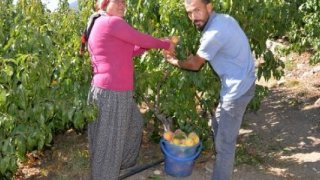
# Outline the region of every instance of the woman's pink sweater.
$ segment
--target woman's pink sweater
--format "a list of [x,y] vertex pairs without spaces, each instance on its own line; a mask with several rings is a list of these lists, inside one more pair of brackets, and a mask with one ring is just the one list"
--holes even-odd
[[170,45],[169,41],[161,40],[140,32],[131,27],[124,19],[114,16],[103,15],[96,20],[91,32],[90,37],[88,41],[88,45],[91,58],[91,63],[93,67],[93,74],[92,85],[100,88],[118,91],[124,91],[133,90],[134,76],[134,68],[133,57],[142,54],[146,49],[154,48],[169,49]]

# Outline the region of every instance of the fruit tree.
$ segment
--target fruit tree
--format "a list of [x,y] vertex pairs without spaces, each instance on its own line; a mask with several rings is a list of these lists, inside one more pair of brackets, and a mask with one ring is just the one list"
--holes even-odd
[[[74,128],[80,131],[84,129],[88,121],[94,120],[95,108],[87,105],[86,100],[91,78],[91,69],[88,54],[82,57],[78,54],[80,43],[80,32],[84,29],[89,15],[93,12],[95,0],[80,0],[78,11],[69,9],[67,0],[60,0],[58,9],[52,12],[45,7],[40,0],[17,0],[15,5],[12,0],[0,0],[0,7],[0,179],[10,179],[17,169],[17,162],[25,160],[25,154],[34,150],[40,150],[51,145],[54,135],[69,128]],[[220,85],[218,77],[213,73],[209,65],[205,65],[200,72],[195,72],[180,70],[168,65],[163,59],[161,52],[153,50],[135,59],[135,96],[137,101],[148,106],[145,120],[154,122],[155,127],[154,136],[159,138],[159,132],[156,128],[161,127],[161,122],[172,122],[174,129],[181,129],[187,133],[194,132],[202,139],[206,140],[209,134],[208,121],[213,107],[217,104]],[[267,80],[272,77],[280,78],[282,74],[283,63],[276,58],[271,51],[266,48],[266,40],[270,38],[276,38],[287,36],[295,49],[300,50],[308,49],[315,54],[313,62],[319,62],[319,2],[314,0],[303,1],[299,0],[292,1],[280,0],[271,1],[255,0],[218,0],[213,2],[217,11],[231,14],[237,19],[249,38],[255,58],[265,60],[257,68],[257,74],[259,78],[263,77]],[[182,59],[190,53],[196,53],[200,35],[191,24],[187,17],[181,0],[127,0],[127,9],[126,20],[133,26],[141,31],[157,37],[176,36],[181,37],[177,47],[177,56]],[[259,86],[256,92],[256,96],[252,101],[250,107],[255,109],[259,108],[260,101],[266,92],[266,88]]]

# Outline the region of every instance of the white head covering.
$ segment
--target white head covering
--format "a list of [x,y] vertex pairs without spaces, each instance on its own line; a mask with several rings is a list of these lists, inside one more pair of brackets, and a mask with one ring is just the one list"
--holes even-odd
[[106,7],[109,1],[110,0],[98,0],[97,5],[97,10],[105,10]]

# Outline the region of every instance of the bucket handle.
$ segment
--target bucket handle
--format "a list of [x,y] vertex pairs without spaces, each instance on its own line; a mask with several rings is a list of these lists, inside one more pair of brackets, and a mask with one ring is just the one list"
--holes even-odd
[[166,150],[164,146],[165,146],[165,143],[163,139],[161,139],[160,142],[161,149],[164,151],[165,155],[167,155],[171,158],[177,161],[190,161],[195,159],[199,156],[202,149],[202,142],[200,142],[197,148],[198,148],[196,153],[194,153],[196,154],[190,157],[184,158],[182,158],[176,157],[172,155]]

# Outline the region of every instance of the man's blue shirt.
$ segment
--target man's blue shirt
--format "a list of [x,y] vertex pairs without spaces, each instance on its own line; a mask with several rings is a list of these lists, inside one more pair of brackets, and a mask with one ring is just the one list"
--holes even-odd
[[256,80],[254,61],[248,39],[236,20],[230,16],[213,12],[210,17],[202,33],[203,33],[200,42],[200,46],[197,52],[199,56],[207,60],[220,78],[221,82],[221,89],[220,94],[221,100],[226,101],[234,100],[246,93]]

